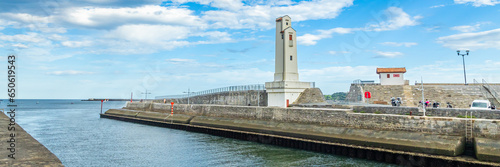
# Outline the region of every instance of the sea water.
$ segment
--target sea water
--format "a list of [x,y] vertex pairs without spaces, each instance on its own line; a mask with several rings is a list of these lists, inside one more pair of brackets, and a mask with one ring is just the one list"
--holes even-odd
[[[280,147],[252,142],[226,138],[204,134],[119,121],[98,117],[101,110],[101,101],[64,100],[17,100],[16,122],[60,159],[65,166],[176,166],[212,166],[355,166],[393,166],[388,164],[346,157]],[[126,101],[108,101],[103,104],[103,113],[108,109],[124,107]],[[6,100],[1,103],[1,108],[6,108]]]

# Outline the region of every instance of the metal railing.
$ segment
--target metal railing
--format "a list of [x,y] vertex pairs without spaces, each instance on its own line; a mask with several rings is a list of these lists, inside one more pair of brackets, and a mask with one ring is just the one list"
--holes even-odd
[[[483,85],[486,89],[487,88],[488,91],[491,95],[494,100],[496,100],[497,103],[500,103],[500,97],[496,90],[489,85],[484,79],[482,79]],[[497,105],[496,103],[495,105]]]
[[247,85],[231,86],[219,88],[212,89],[196,92],[191,92],[187,94],[175,95],[156,96],[155,99],[176,99],[192,97],[197,96],[212,94],[226,92],[240,91],[259,90],[265,90],[265,85],[263,84],[254,84],[252,85]]
[[[500,102],[500,97],[497,91],[492,87],[483,79],[482,78],[482,83],[479,83],[477,80],[473,79],[474,84],[475,84],[479,85],[481,93],[483,94],[483,96],[496,106],[498,102],[499,104]],[[494,102],[495,100],[496,102],[496,103]],[[494,101],[491,101],[492,100]]]
[[356,79],[358,80],[354,80],[352,83],[352,84],[361,85],[365,84],[368,85],[378,85],[381,83],[375,83],[375,81],[373,80],[364,80]]

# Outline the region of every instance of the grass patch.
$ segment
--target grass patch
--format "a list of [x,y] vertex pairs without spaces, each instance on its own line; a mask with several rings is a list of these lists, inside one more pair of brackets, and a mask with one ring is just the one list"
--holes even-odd
[[353,111],[354,113],[358,113],[360,111],[354,110]]
[[461,118],[477,118],[474,116],[470,117],[472,116],[467,116],[459,115],[456,117]]
[[367,113],[364,111],[360,111],[360,113]]
[[376,111],[375,114],[381,114],[381,112],[380,111]]

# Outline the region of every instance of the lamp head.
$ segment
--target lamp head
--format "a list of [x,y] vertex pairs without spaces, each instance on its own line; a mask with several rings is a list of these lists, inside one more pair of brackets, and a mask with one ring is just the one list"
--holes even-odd
[[460,50],[457,50],[457,55],[461,54],[460,53]]

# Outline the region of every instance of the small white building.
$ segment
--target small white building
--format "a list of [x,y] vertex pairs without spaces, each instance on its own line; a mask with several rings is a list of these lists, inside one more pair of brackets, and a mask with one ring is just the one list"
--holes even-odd
[[406,69],[404,67],[402,68],[377,68],[376,72],[379,74],[380,84],[383,85],[405,85],[406,83],[406,81],[404,79],[404,73],[406,73]]

